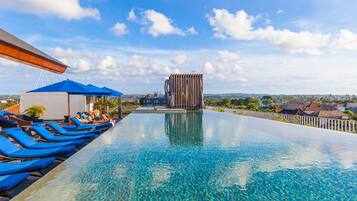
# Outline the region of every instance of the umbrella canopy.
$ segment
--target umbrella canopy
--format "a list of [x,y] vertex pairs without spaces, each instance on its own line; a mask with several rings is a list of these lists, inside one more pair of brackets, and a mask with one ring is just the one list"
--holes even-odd
[[90,84],[89,84],[86,86],[89,91],[91,96],[110,96],[111,92],[108,91],[102,88],[100,88],[94,85]]
[[106,87],[101,88],[103,89],[110,93],[109,97],[110,96],[122,96],[123,94],[123,93]]
[[89,94],[91,93],[87,86],[77,82],[68,79],[66,80],[46,86],[30,91],[28,92],[65,92],[69,94]]

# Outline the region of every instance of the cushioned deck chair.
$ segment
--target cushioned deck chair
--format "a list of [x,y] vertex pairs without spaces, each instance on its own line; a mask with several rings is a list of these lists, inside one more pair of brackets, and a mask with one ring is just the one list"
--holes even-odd
[[70,131],[66,130],[56,123],[54,122],[47,122],[46,126],[47,125],[48,126],[58,133],[58,134],[72,136],[80,135],[93,134],[100,134],[100,132],[99,130],[85,131]]
[[0,175],[7,175],[22,172],[33,171],[40,170],[47,167],[52,163],[53,163],[55,159],[54,157],[49,157],[51,158],[45,158],[41,159],[33,160],[18,162],[6,162],[0,163]]
[[0,154],[1,154],[7,157],[14,158],[38,158],[54,156],[63,154],[67,154],[73,152],[75,148],[75,146],[69,146],[52,148],[44,149],[27,149],[25,148],[21,149],[10,141],[10,140],[3,136],[0,136]]
[[31,129],[30,130],[35,132],[39,135],[45,139],[49,141],[57,142],[61,142],[70,141],[81,139],[91,139],[95,137],[97,135],[91,134],[76,136],[57,136],[52,133],[43,127],[41,126],[33,126],[29,128]]
[[24,132],[20,129],[11,129],[5,131],[6,135],[10,136],[12,138],[18,142],[18,143],[24,147],[32,149],[44,149],[57,147],[61,147],[65,146],[72,145],[78,146],[83,144],[84,142],[84,140],[78,139],[80,140],[75,140],[63,142],[39,142],[35,140],[26,133]]
[[73,118],[70,118],[73,123],[77,126],[82,127],[90,127],[96,129],[109,128],[113,126],[112,123],[108,122],[97,124],[87,124],[82,122],[76,118],[75,117],[71,117]]
[[18,126],[19,125],[15,122],[7,119],[1,116],[0,117],[0,127],[5,128],[14,128]]
[[8,175],[0,176],[0,191],[7,191],[11,189],[26,179],[29,175],[29,173],[25,173],[27,172],[23,173],[20,173]]

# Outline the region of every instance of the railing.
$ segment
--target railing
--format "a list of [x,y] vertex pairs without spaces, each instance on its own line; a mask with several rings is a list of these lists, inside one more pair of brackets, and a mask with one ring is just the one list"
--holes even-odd
[[[330,118],[325,118],[310,116],[295,115],[285,114],[266,112],[261,112],[245,110],[236,109],[220,108],[219,111],[223,111],[237,114],[242,115],[273,120],[297,124],[314,127],[324,129],[347,132],[352,133],[357,133],[357,121],[351,120],[334,119]],[[213,107],[207,107],[208,109],[217,110],[217,108]]]
[[20,114],[20,104],[18,104],[20,103],[16,104],[7,108],[6,108],[3,110],[14,114]]

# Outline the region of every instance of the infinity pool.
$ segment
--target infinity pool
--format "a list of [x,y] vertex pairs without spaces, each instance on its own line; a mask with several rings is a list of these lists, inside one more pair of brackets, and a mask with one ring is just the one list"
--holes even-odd
[[210,111],[205,111],[201,113],[175,114],[131,114],[111,130],[102,135],[15,198],[19,200],[53,201],[60,200],[213,200],[357,200],[357,135],[331,131],[272,121]]

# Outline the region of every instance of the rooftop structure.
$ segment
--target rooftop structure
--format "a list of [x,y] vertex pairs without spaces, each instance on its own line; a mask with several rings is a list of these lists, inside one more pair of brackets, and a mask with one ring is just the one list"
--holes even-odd
[[57,73],[64,73],[68,66],[54,58],[39,50],[27,43],[11,34],[0,28],[0,57],[2,57],[22,63],[35,67]]
[[171,74],[169,79],[165,81],[165,94],[167,98],[168,106],[171,108],[180,108],[184,109],[193,110],[202,109],[204,105],[203,98],[203,74]]

